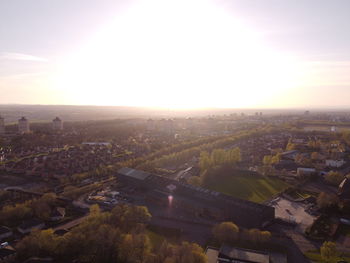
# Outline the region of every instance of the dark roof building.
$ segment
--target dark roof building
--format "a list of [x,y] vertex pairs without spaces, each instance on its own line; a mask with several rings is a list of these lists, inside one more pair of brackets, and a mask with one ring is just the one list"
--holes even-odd
[[270,258],[269,254],[264,252],[232,247],[224,245],[219,249],[209,247],[205,250],[208,258],[208,263],[224,263],[228,262],[247,263],[270,263]]
[[45,223],[41,221],[38,219],[33,218],[33,219],[28,220],[24,222],[17,228],[20,233],[25,234],[30,233],[32,230],[37,229],[41,229],[45,227]]
[[0,240],[2,240],[11,236],[12,236],[13,233],[10,228],[4,226],[0,226]]
[[204,188],[192,185],[142,171],[129,168],[121,168],[117,173],[118,179],[124,183],[145,189],[148,193],[145,198],[156,200],[164,205],[168,203],[170,198],[176,208],[183,209],[196,215],[196,216],[205,217],[219,221],[232,221],[239,225],[247,227],[260,227],[274,219],[275,213],[274,208],[272,207],[240,199],[221,193]]
[[0,262],[14,262],[16,254],[16,251],[13,249],[5,247],[6,248],[1,248],[0,251]]
[[233,247],[226,245],[222,245],[221,248],[207,247],[206,251],[206,255],[209,263],[287,263],[287,257],[285,254],[275,253],[271,253],[264,251],[260,251],[241,248]]

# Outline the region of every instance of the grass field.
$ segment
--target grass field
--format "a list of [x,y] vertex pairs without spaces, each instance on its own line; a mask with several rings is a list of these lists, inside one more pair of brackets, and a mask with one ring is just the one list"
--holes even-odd
[[[327,262],[323,260],[319,252],[311,251],[313,252],[306,252],[305,255],[306,257],[314,262],[318,262],[322,263]],[[341,256],[343,257],[335,257],[329,260],[328,262],[330,263],[345,262],[349,262],[350,258],[346,256]]]
[[226,176],[228,177],[221,178],[215,183],[210,185],[208,188],[220,192],[236,197],[254,202],[261,203],[269,199],[273,196],[284,190],[290,185],[279,179],[270,177],[264,177],[242,176]]

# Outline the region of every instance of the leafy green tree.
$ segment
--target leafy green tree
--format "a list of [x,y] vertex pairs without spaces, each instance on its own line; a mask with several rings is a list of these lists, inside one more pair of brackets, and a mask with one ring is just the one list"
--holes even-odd
[[34,256],[38,256],[55,255],[58,245],[59,240],[54,234],[52,229],[44,230],[43,231],[35,230],[29,235],[24,238],[18,243],[16,247],[19,257],[23,259]]
[[345,178],[341,173],[333,171],[329,171],[331,172],[327,173],[324,177],[327,182],[333,185],[338,186]]
[[321,256],[326,262],[330,262],[330,260],[338,255],[337,249],[336,247],[336,243],[328,241],[324,242],[320,249]]
[[207,262],[207,258],[203,250],[198,244],[186,242],[182,242],[181,245],[175,247],[174,252],[174,256],[173,256],[175,260],[173,261],[168,260],[168,262],[185,263],[205,263]]
[[238,238],[239,233],[239,229],[237,225],[232,222],[222,222],[222,223],[215,225],[212,231],[215,238],[216,239],[220,242],[223,243],[227,243],[231,244],[237,240]]
[[318,195],[317,200],[317,204],[319,208],[324,209],[329,208],[329,207],[337,205],[339,203],[339,199],[336,195],[332,194],[329,194],[322,192]]
[[31,206],[31,201],[29,201],[19,204],[11,205],[7,205],[2,208],[0,212],[0,223],[4,225],[13,225],[31,217],[33,214],[33,210]]
[[187,183],[193,185],[197,186],[201,186],[202,182],[201,177],[197,176],[190,176],[192,177],[188,178]]
[[148,236],[144,234],[126,234],[123,238],[120,245],[118,254],[118,258],[124,262],[131,263],[142,263],[147,262],[147,258],[150,256],[151,252],[151,244]]

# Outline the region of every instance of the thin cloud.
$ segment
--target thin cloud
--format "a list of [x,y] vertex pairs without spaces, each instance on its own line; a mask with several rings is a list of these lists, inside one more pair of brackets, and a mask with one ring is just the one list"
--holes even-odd
[[4,52],[0,53],[0,60],[14,60],[27,61],[42,62],[46,62],[49,61],[45,58],[40,57],[26,54],[9,52]]

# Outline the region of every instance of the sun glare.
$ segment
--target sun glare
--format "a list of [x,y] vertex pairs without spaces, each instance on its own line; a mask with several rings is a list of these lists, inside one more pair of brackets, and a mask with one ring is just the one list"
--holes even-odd
[[268,48],[261,39],[261,35],[242,23],[238,17],[234,17],[221,7],[210,1],[181,1],[139,1],[130,6],[122,15],[118,15],[113,22],[100,30],[86,45],[69,57],[65,58],[55,80],[56,88],[61,89],[73,99],[81,104],[151,106],[174,108],[215,107],[253,107],[260,106],[274,100],[276,96],[297,85],[299,80],[299,67],[297,59],[289,55],[279,53]]

